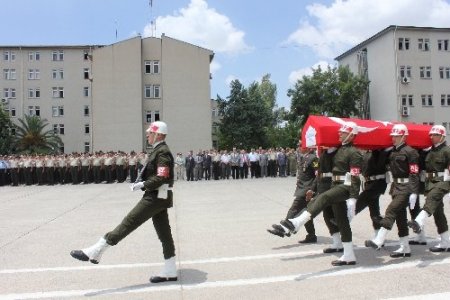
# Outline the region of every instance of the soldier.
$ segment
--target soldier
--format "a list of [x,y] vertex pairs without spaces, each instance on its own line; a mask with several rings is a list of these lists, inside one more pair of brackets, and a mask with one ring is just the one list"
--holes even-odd
[[358,197],[356,203],[355,214],[360,213],[368,206],[373,228],[375,232],[375,236],[377,235],[380,228],[379,220],[381,220],[379,200],[380,196],[385,193],[387,186],[386,177],[388,157],[390,152],[383,150],[373,150],[367,151],[363,154],[363,161],[361,174],[364,179],[362,183],[362,191]]
[[36,166],[36,173],[37,181],[38,185],[43,185],[45,180],[44,179],[45,176],[44,176],[46,169],[45,171],[44,164],[44,157],[42,156],[37,156],[36,154],[36,160],[35,158]]
[[24,180],[26,185],[32,185],[33,181],[32,179],[33,167],[33,161],[30,155],[27,155],[24,160],[23,162],[24,174]]
[[[353,140],[358,132],[358,126],[353,122],[345,122],[339,130],[339,140],[341,144],[336,153],[333,161],[332,178],[333,181],[331,189],[321,194],[296,218],[281,221],[282,228],[286,232],[296,233],[298,229],[321,212],[325,208],[330,205],[333,205],[333,210],[338,227],[341,235],[344,253],[338,260],[332,261],[332,266],[339,266],[352,265],[356,264],[356,260],[353,249],[351,228],[349,224],[351,219],[354,215],[356,200],[358,196],[360,188],[360,178],[359,178],[362,161],[362,155],[352,144]],[[352,213],[348,215],[347,206]]]
[[89,153],[84,153],[81,158],[80,161],[81,166],[82,178],[83,184],[88,184],[89,182],[89,171],[91,167],[91,160],[88,154]]
[[18,168],[19,158],[14,156],[10,156],[8,161],[9,163],[11,175],[11,182],[12,186],[18,186],[19,182],[19,173]]
[[240,161],[240,157],[239,153],[235,147],[233,147],[233,150],[231,154],[230,155],[230,161],[232,178],[235,179],[239,179],[239,171]]
[[119,151],[116,158],[116,172],[117,182],[120,183],[124,182],[125,180],[124,170],[125,166],[125,160],[122,152],[120,151]]
[[450,191],[450,149],[446,144],[445,138],[446,136],[446,129],[441,125],[434,125],[429,132],[432,143],[433,144],[425,159],[425,169],[426,173],[425,190],[426,199],[423,208],[417,217],[413,220],[408,222],[408,226],[412,228],[415,233],[419,233],[423,230],[425,220],[433,214],[436,226],[441,239],[439,244],[430,248],[430,252],[450,252],[450,241],[447,220],[444,211],[443,197]]
[[137,175],[137,160],[136,153],[133,151],[132,150],[128,158],[129,174],[130,178],[130,182],[133,183],[136,181]]
[[411,257],[411,252],[408,237],[407,214],[406,210],[408,205],[412,208],[415,206],[419,191],[419,156],[417,151],[406,144],[406,139],[408,135],[408,128],[403,124],[395,124],[392,129],[390,135],[391,135],[394,147],[389,156],[389,165],[393,178],[393,182],[391,186],[390,193],[392,200],[386,210],[385,217],[379,221],[381,227],[374,239],[365,241],[366,247],[371,247],[375,249],[380,249],[384,243],[386,237],[395,222],[397,223],[398,233],[400,240],[400,247],[389,255],[394,258],[405,257]]
[[173,199],[172,188],[174,181],[174,159],[165,141],[167,133],[167,126],[163,121],[152,122],[147,130],[147,135],[148,143],[153,146],[147,162],[138,178],[139,182],[131,184],[132,191],[143,189],[144,193],[143,197],[114,230],[105,234],[97,243],[90,247],[80,250],[74,250],[70,253],[72,257],[84,261],[89,261],[95,264],[99,263],[101,256],[108,247],[115,245],[149,219],[152,218],[153,223],[158,236],[162,244],[165,263],[163,270],[159,275],[150,278],[150,282],[155,283],[177,280],[177,273],[175,255],[175,248],[172,236],[167,209],[173,206]]
[[102,161],[102,157],[101,153],[97,153],[99,152],[95,153],[93,158],[92,161],[93,172],[94,182],[96,184],[98,184],[102,182],[101,175]]
[[54,181],[55,165],[55,160],[53,156],[51,155],[47,155],[44,162],[45,166],[47,180],[47,184],[50,185],[54,185]]
[[105,154],[104,162],[104,166],[105,178],[106,183],[112,183],[112,177],[113,159],[113,154],[110,152],[109,152]]
[[80,160],[77,153],[74,153],[71,158],[70,161],[70,172],[72,181],[72,185],[73,183],[75,185],[79,183],[79,173],[81,166]]
[[[295,198],[289,210],[285,219],[291,219],[296,217],[302,210],[306,208],[308,201],[310,200],[312,195],[307,195],[307,191],[312,189],[319,163],[318,164],[318,159],[314,152],[314,149],[302,148],[301,150],[302,154],[298,162],[298,173],[295,193],[294,194]],[[298,243],[316,243],[317,241],[313,220],[310,220],[304,224],[307,234],[304,240],[303,240]],[[284,232],[277,226],[281,225],[276,225],[271,229],[267,230],[269,233],[283,237],[285,236]]]

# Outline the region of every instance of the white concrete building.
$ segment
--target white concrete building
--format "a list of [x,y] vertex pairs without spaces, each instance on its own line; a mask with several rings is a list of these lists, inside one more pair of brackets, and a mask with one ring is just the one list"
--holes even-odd
[[390,26],[335,58],[340,65],[347,65],[354,73],[367,76],[370,82],[368,94],[365,98],[365,117],[373,119],[433,124],[443,124],[450,132],[450,28],[440,28],[401,26]]
[[2,73],[0,80],[0,91],[3,104],[12,117],[13,122],[27,114],[36,115],[46,119],[63,140],[65,153],[90,151],[140,151],[146,148],[145,130],[152,121],[159,120],[167,122],[169,127],[168,143],[174,152],[183,152],[193,149],[210,149],[212,145],[212,119],[210,97],[210,64],[214,55],[212,51],[181,41],[163,35],[161,38],[146,38],[136,37],[110,45],[62,46],[0,46],[0,69]]

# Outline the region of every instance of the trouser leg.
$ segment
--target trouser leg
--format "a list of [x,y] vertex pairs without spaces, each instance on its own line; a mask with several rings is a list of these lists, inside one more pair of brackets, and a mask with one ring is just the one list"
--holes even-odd
[[409,201],[409,194],[398,194],[400,195],[396,195],[392,196],[392,200],[388,206],[386,210],[385,217],[380,221],[380,225],[385,228],[389,230],[391,230],[393,225],[396,220],[399,213],[402,213],[402,211],[406,211]]
[[[286,219],[290,219],[294,218],[300,214],[307,206],[306,198],[303,196],[299,196],[294,199],[294,200],[287,214]],[[306,230],[308,234],[314,236],[315,234],[315,229],[314,224],[312,219],[310,220],[304,224]]]
[[448,231],[448,225],[446,217],[444,211],[444,205],[442,201],[440,203],[435,210],[433,215],[434,217],[435,224],[437,228],[438,234],[441,234]]
[[339,202],[332,205],[332,208],[335,215],[336,221],[338,225],[339,231],[341,235],[341,239],[343,243],[352,241],[352,233],[349,220],[348,221],[347,210],[347,206],[345,201],[341,202]]
[[168,259],[175,256],[175,247],[171,231],[167,209],[164,209],[152,217],[153,224],[157,233],[158,237],[162,244],[164,259]]
[[339,232],[339,229],[336,222],[334,221],[335,222],[331,221],[336,219],[335,218],[333,211],[332,206],[328,206],[324,208],[323,213],[323,217],[326,225],[328,229],[331,236],[334,234]]

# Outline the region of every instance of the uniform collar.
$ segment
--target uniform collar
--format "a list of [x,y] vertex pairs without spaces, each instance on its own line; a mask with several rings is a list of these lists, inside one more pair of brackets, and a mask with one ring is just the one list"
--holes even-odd
[[443,142],[436,144],[438,145],[434,145],[433,144],[432,149],[437,150],[435,149],[439,149],[446,146],[446,141],[443,141]]

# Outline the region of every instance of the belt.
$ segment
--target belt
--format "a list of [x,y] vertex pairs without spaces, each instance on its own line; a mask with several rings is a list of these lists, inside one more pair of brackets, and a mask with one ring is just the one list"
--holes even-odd
[[426,177],[430,179],[438,177],[440,177],[444,176],[444,172],[428,172],[430,173],[426,173]]
[[394,178],[394,182],[397,183],[407,183],[409,182],[409,178]]
[[333,175],[332,178],[333,181],[345,181],[345,177],[347,176],[344,175]]
[[376,175],[364,177],[366,181],[371,181],[379,179],[385,179],[386,177],[386,175],[384,174],[379,174],[381,175]]
[[329,173],[322,173],[320,174],[320,178],[331,178],[333,176],[331,172],[327,172]]

